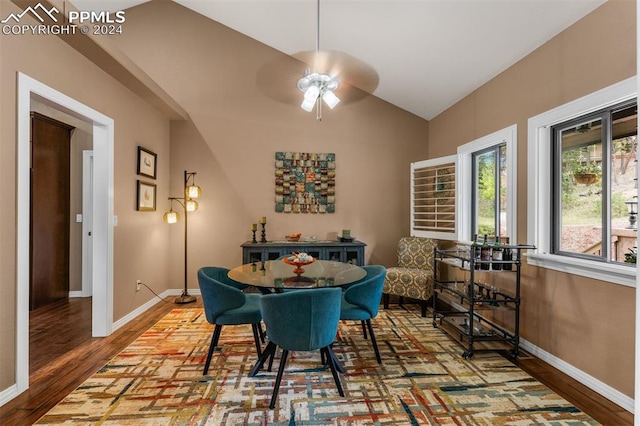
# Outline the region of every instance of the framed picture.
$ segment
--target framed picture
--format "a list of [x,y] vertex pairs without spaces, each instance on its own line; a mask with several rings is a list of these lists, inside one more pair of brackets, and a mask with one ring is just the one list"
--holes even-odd
[[137,174],[151,178],[156,180],[157,164],[157,154],[138,145],[137,172]]
[[137,211],[156,211],[156,185],[138,180],[137,181]]

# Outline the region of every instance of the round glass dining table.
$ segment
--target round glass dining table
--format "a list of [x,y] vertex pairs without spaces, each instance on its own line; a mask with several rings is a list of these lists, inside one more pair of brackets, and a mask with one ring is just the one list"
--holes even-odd
[[318,260],[306,265],[298,266],[285,263],[282,259],[241,265],[229,271],[228,277],[241,283],[251,285],[259,288],[275,290],[277,292],[287,289],[306,289],[341,286],[360,280],[366,276],[366,270],[356,265],[336,261]]

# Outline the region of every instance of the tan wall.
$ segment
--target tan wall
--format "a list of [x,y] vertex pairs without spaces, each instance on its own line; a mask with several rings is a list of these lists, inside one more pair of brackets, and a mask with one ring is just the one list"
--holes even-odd
[[[0,223],[0,360],[0,390],[4,390],[15,383],[16,273],[16,117],[17,71],[22,72],[110,117],[115,120],[115,173],[114,186],[115,210],[120,222],[114,231],[114,320],[118,320],[152,298],[150,292],[135,293],[135,279],[142,278],[160,292],[168,288],[168,231],[161,221],[162,212],[144,213],[135,211],[136,157],[136,145],[143,145],[158,153],[159,164],[158,189],[160,199],[168,196],[170,122],[158,112],[54,36],[1,36],[0,40],[0,156]],[[0,17],[20,10],[9,1],[0,1]]]
[[[189,218],[189,287],[197,288],[196,269],[205,265],[235,266],[241,262],[241,244],[251,238],[250,224],[267,215],[267,238],[273,241],[295,231],[321,238],[335,238],[338,230],[351,229],[352,235],[367,243],[366,256],[369,263],[394,263],[398,238],[409,233],[409,163],[426,157],[428,122],[371,96],[356,103],[342,104],[332,111],[326,109],[322,123],[315,122],[315,114],[306,113],[299,108],[302,94],[295,89],[296,73],[276,76],[275,85],[290,86],[295,96],[294,103],[284,104],[270,98],[257,86],[257,76],[263,66],[284,57],[281,53],[171,2],[151,2],[127,11],[127,27],[124,35],[116,40],[120,48],[137,63],[189,112],[191,122],[172,122],[171,145],[171,194],[180,195],[184,169],[197,172],[196,180],[203,190],[199,211]],[[336,214],[287,214],[274,212],[275,151],[335,152],[337,161]],[[182,282],[182,227],[176,226],[172,234],[172,279],[178,287]]]
[[[518,124],[518,236],[521,243],[527,242],[527,119],[636,74],[636,20],[635,2],[628,0],[616,0],[608,2],[431,121],[429,131],[429,154],[433,158],[454,153],[455,147],[513,124]],[[527,266],[523,283],[521,328],[523,338],[630,397],[634,394],[634,288]]]

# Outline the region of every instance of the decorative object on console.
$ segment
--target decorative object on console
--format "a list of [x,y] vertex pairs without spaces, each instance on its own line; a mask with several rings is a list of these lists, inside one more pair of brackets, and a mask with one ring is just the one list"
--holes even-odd
[[275,211],[287,213],[335,213],[335,176],[336,172],[335,153],[275,152]]
[[285,238],[286,240],[292,242],[296,242],[300,240],[301,234],[300,232],[295,232],[285,236]]
[[251,225],[252,237],[252,243],[257,243],[256,237],[257,225],[258,224],[254,223]]
[[267,242],[266,237],[266,228],[265,230],[266,224],[266,217],[261,217],[259,221],[261,225],[262,228],[261,233],[261,243],[265,243]]
[[350,231],[351,230],[342,230],[342,233],[339,239],[342,242],[351,242],[355,239],[351,236]]
[[188,172],[184,170],[184,197],[169,197],[170,203],[170,211],[165,212],[162,219],[169,224],[177,223],[180,217],[178,213],[173,210],[173,201],[177,201],[183,209],[184,215],[184,286],[182,294],[175,299],[175,303],[179,304],[192,303],[197,299],[188,293],[187,278],[188,254],[187,256],[188,240],[188,213],[195,212],[198,208],[198,203],[195,199],[201,195],[201,188],[195,184],[195,178],[196,172]]

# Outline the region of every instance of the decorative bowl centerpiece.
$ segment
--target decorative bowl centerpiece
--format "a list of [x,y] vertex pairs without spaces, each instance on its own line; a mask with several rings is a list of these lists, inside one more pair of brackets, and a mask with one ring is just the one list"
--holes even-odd
[[290,242],[296,242],[300,240],[301,234],[300,232],[294,232],[296,233],[292,233],[286,236],[285,239]]
[[298,275],[304,273],[304,269],[301,267],[313,263],[316,259],[306,253],[300,253],[292,253],[292,255],[282,259],[284,263],[291,265],[296,267],[293,272]]

